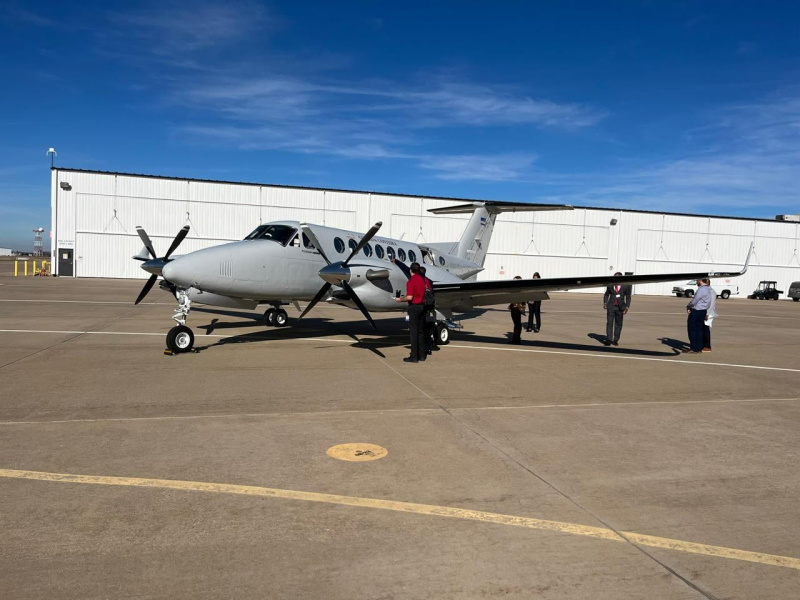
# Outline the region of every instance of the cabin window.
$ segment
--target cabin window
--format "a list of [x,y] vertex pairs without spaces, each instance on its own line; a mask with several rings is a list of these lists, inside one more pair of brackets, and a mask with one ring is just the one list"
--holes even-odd
[[395,260],[395,251],[393,247],[389,246],[387,246],[386,253],[388,260],[392,261]]
[[368,242],[367,244],[365,244],[362,250],[363,250],[364,254],[366,257],[370,257],[372,254],[372,248]]
[[446,262],[444,257],[442,256],[440,256],[438,260],[440,265],[443,266],[445,266]]
[[355,239],[350,239],[348,243],[348,245],[351,250],[355,250],[358,244]]
[[415,253],[413,250],[409,250],[408,255],[409,261],[412,263],[417,261],[417,258]]
[[346,247],[344,242],[341,238],[337,237],[334,240],[334,246],[337,252],[341,254],[345,252]]
[[397,256],[400,261],[405,262],[406,260],[406,255],[405,251],[401,248],[399,248],[397,252]]
[[[281,245],[286,246],[293,238],[297,230],[293,227],[286,225],[268,225],[261,225],[243,239],[248,240],[268,240],[280,243]],[[299,237],[297,243],[299,246]]]

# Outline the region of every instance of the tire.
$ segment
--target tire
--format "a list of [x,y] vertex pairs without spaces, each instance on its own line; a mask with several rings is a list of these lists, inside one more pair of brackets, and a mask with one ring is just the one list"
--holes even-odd
[[730,296],[731,295],[729,290],[724,290],[721,295],[721,298],[724,299],[728,299]]
[[274,308],[270,308],[265,311],[264,316],[264,320],[265,324],[269,327],[275,326],[275,315],[278,310]]
[[286,311],[282,309],[278,309],[275,313],[274,320],[274,325],[277,327],[285,327],[288,323],[288,315]]
[[681,295],[683,294],[679,293],[674,294],[679,298],[683,296]]
[[795,297],[794,296],[793,301],[796,302],[800,301],[800,297]]
[[439,324],[436,327],[436,340],[438,345],[446,345],[450,343],[450,339],[449,330],[445,325]]
[[194,340],[194,335],[191,329],[183,325],[180,325],[173,328],[168,332],[166,340],[167,346],[169,350],[176,354],[180,353],[189,352],[193,348]]
[[692,298],[694,294],[693,290],[686,290],[684,293],[685,297],[688,298]]

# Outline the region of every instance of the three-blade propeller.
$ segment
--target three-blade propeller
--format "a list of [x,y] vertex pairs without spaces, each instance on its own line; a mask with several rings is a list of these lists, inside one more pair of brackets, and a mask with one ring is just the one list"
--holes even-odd
[[[164,267],[170,260],[170,256],[179,246],[188,234],[190,228],[187,224],[178,233],[172,242],[165,256],[159,258],[156,253],[149,237],[145,230],[139,226],[136,227],[137,232],[147,250],[152,258],[146,261],[142,264],[142,268],[151,273],[151,277],[146,282],[136,300],[135,304],[140,303],[153,287]],[[138,256],[133,258],[141,259]]]
[[354,258],[381,228],[383,222],[378,222],[366,233],[344,261],[332,263],[326,255],[319,241],[309,225],[305,224],[301,225],[302,230],[326,262],[327,266],[322,268],[319,273],[320,277],[326,282],[299,317],[301,319],[325,296],[333,285],[341,286],[375,330],[377,328],[371,316],[361,300],[349,284],[351,274],[348,264]]

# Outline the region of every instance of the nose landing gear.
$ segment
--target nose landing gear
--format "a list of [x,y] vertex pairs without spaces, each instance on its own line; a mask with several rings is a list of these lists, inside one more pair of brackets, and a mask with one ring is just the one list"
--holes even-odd
[[187,291],[179,289],[176,292],[176,298],[178,302],[178,306],[172,318],[179,324],[169,331],[166,338],[167,349],[174,354],[189,352],[193,348],[194,340],[194,335],[191,329],[185,325],[191,306],[191,301]]

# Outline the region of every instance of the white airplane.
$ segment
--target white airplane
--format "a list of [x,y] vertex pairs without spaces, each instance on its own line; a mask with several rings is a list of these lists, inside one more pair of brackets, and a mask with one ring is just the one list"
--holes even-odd
[[427,277],[433,281],[437,314],[436,336],[440,344],[448,343],[453,314],[467,312],[479,306],[549,299],[547,292],[583,288],[688,280],[706,277],[736,277],[746,272],[749,255],[742,271],[729,273],[699,272],[643,275],[480,281],[473,280],[482,269],[497,216],[504,212],[572,210],[572,206],[499,202],[473,202],[468,204],[429,210],[435,214],[472,214],[460,241],[421,244],[377,236],[381,223],[377,223],[365,234],[295,221],[278,221],[260,225],[241,241],[229,243],[170,258],[190,230],[188,226],[182,228],[163,257],[158,257],[145,230],[136,228],[146,248],[134,258],[143,262],[141,268],[152,274],[134,303],[138,304],[149,292],[160,275],[163,279],[161,287],[172,292],[179,304],[172,318],[178,323],[167,334],[167,348],[175,353],[188,352],[194,345],[194,333],[185,323],[193,303],[232,308],[256,309],[259,304],[270,305],[264,314],[266,325],[280,327],[288,325],[288,316],[283,306],[293,304],[300,310],[299,301],[310,302],[299,317],[303,317],[323,298],[330,303],[359,309],[375,328],[370,312],[402,312],[406,308],[394,300],[404,294],[410,274],[408,264],[418,262],[427,268]]

